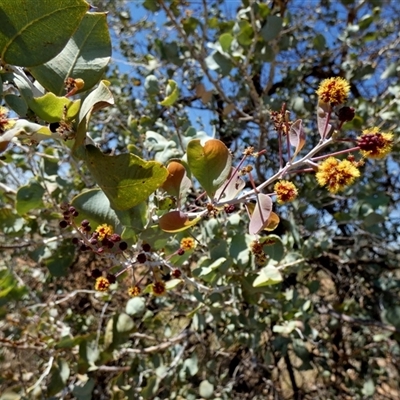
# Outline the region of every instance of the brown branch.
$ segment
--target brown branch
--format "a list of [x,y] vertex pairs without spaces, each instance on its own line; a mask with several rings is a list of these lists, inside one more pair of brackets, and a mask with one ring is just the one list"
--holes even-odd
[[360,318],[352,317],[348,315],[340,313],[336,311],[329,305],[325,306],[321,306],[317,308],[318,312],[321,314],[328,314],[341,321],[356,325],[365,326],[371,326],[383,329],[391,332],[400,333],[400,329],[396,328],[395,326],[383,323],[379,321]]

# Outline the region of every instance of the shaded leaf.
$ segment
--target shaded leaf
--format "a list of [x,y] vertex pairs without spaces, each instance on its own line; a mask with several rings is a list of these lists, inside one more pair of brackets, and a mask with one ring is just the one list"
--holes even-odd
[[181,186],[182,182],[186,175],[186,170],[182,163],[176,161],[172,161],[167,165],[168,174],[167,178],[161,187],[169,194],[173,196],[179,197],[180,191]]
[[62,51],[54,58],[49,61],[45,64],[30,69],[31,73],[40,83],[44,87],[57,95],[61,95],[65,93],[65,80],[70,77],[83,79],[84,83],[83,90],[87,91],[97,84],[103,76],[106,67],[109,62],[111,55],[111,41],[107,24],[105,13],[96,13],[92,12],[86,14],[82,20],[78,28]]
[[161,186],[167,177],[168,173],[165,167],[159,163],[154,161],[146,161],[132,154],[123,154],[115,156],[107,156],[94,146],[88,145],[86,151],[88,168],[97,183],[108,198],[113,209],[118,210],[127,210],[137,205],[146,200],[155,190]]
[[283,19],[280,17],[273,15],[271,15],[267,17],[267,21],[266,23],[261,30],[261,34],[262,38],[266,41],[270,41],[278,36],[282,28],[283,23]]
[[31,182],[30,184],[20,187],[17,192],[16,201],[16,210],[19,215],[23,215],[35,209],[42,208],[43,206],[43,201],[42,199],[45,191],[43,187],[39,183],[35,182]]

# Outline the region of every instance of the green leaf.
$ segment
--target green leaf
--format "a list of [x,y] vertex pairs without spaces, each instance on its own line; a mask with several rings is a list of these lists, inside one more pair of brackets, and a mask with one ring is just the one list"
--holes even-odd
[[218,188],[222,185],[229,175],[231,171],[232,159],[230,152],[224,143],[217,139],[210,139],[203,146],[198,139],[190,141],[187,148],[187,154],[188,164],[191,172],[196,178],[207,193],[210,198],[213,198]]
[[17,113],[19,117],[25,117],[27,113],[28,109],[27,103],[25,102],[23,98],[14,94],[8,94],[4,96],[4,99],[9,108],[10,108]]
[[130,316],[124,313],[120,313],[118,317],[116,325],[116,331],[120,333],[124,333],[129,332],[133,329],[135,325],[134,322]]
[[44,260],[45,264],[52,276],[56,277],[60,277],[67,276],[68,272],[68,269],[72,264],[75,258],[75,247],[69,240],[63,242],[52,254],[52,255]]
[[238,43],[243,46],[249,46],[252,42],[254,34],[253,29],[249,21],[245,20],[243,20],[239,22],[240,29],[237,38]]
[[277,235],[269,235],[267,236],[263,236],[260,240],[260,242],[264,245],[263,249],[266,255],[267,255],[271,258],[277,261],[279,261],[283,258],[284,254],[284,246],[282,242],[282,239]]
[[219,42],[223,51],[226,52],[228,52],[230,48],[232,42],[234,38],[233,37],[230,33],[223,33],[219,38]]
[[45,1],[38,4],[37,0],[8,0],[2,2],[0,10],[1,27],[0,32],[0,57],[3,63],[28,67],[42,64],[53,58],[63,49],[73,33],[75,32],[84,16],[89,9],[88,3],[83,0],[61,0]]
[[104,80],[99,83],[99,84],[84,100],[80,109],[78,119],[78,128],[72,152],[75,157],[82,159],[85,157],[85,150],[84,145],[86,137],[87,127],[92,113],[106,107],[114,104],[114,99],[112,94],[108,87],[109,82]]
[[144,85],[146,92],[150,95],[155,95],[159,94],[160,90],[159,83],[157,77],[154,75],[150,75],[146,77]]
[[43,187],[38,183],[33,181],[30,184],[20,187],[17,192],[16,201],[16,210],[19,215],[23,215],[33,210],[42,208],[44,207],[42,198],[45,191]]
[[326,41],[325,36],[319,33],[313,38],[313,42],[314,48],[318,51],[322,51],[326,49]]
[[33,98],[29,103],[30,108],[35,112],[38,117],[48,122],[57,122],[61,120],[65,117],[66,120],[73,120],[78,113],[80,108],[81,100],[72,101],[65,97],[58,97],[52,93],[47,93],[43,96],[38,98]]
[[168,82],[166,90],[166,96],[164,100],[159,103],[160,105],[165,106],[171,106],[175,103],[178,98],[179,94],[179,89],[175,81],[171,80],[168,80]]
[[107,24],[105,13],[87,13],[78,28],[61,53],[43,65],[31,68],[30,71],[43,87],[57,95],[62,95],[65,91],[65,80],[69,77],[82,79],[84,82],[83,90],[87,91],[97,84],[102,77],[111,57],[111,41]]
[[140,297],[135,297],[133,298],[132,298],[127,302],[125,310],[128,315],[141,315],[145,312],[146,308],[146,302],[144,298]]
[[275,267],[271,265],[268,265],[262,269],[253,283],[253,287],[261,287],[266,286],[275,285],[279,283],[283,280],[282,276],[279,270]]
[[267,17],[267,21],[265,25],[263,27],[261,31],[261,35],[262,37],[265,41],[269,41],[277,37],[281,31],[283,23],[283,21],[282,17],[280,17],[273,15],[271,15]]
[[158,188],[163,184],[168,175],[167,169],[160,163],[153,161],[146,161],[132,154],[123,154],[115,156],[107,156],[94,146],[88,145],[86,148],[87,162],[88,168],[97,183],[109,199],[111,206],[114,210],[127,210],[143,202]]
[[207,380],[202,380],[204,381],[200,382],[199,389],[199,393],[201,397],[207,399],[211,398],[214,392],[214,385]]
[[51,396],[55,395],[59,392],[65,388],[67,382],[70,375],[70,369],[67,362],[63,359],[58,359],[56,365],[52,367],[50,383],[47,387],[47,396]]
[[79,213],[79,216],[75,219],[78,224],[84,219],[89,220],[93,228],[97,226],[105,223],[112,226],[117,233],[121,233],[121,224],[117,214],[112,208],[108,199],[102,190],[98,189],[91,189],[80,194],[73,198],[70,204],[75,207]]
[[91,400],[92,398],[92,393],[95,386],[95,381],[91,378],[83,385],[85,386],[74,386],[72,393],[76,398],[78,400]]

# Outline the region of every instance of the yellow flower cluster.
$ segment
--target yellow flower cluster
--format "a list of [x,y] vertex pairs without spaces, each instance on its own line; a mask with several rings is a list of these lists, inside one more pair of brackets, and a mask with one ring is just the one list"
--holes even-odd
[[191,237],[186,237],[182,239],[180,243],[180,248],[185,251],[191,250],[195,248],[196,246],[195,240]]
[[280,180],[282,181],[277,182],[274,187],[274,190],[277,196],[277,200],[279,204],[282,204],[295,200],[298,194],[297,188],[296,187],[292,182],[284,180]]
[[107,236],[111,236],[113,233],[113,227],[107,224],[102,224],[97,227],[95,231],[99,233],[98,240],[101,241]]
[[328,190],[332,193],[336,193],[345,189],[345,187],[353,183],[355,179],[360,176],[360,172],[354,164],[348,160],[344,160],[340,161],[333,157],[329,157],[319,165],[318,171],[316,174],[316,178],[320,186],[327,186]]
[[340,77],[332,77],[322,81],[317,91],[316,92],[320,100],[333,106],[339,105],[344,103],[347,99],[349,94],[350,88],[349,82],[345,79]]
[[381,133],[379,127],[375,127],[364,130],[362,133],[362,135],[357,138],[357,142],[363,156],[367,158],[380,159],[384,157],[391,152],[393,143],[393,133]]

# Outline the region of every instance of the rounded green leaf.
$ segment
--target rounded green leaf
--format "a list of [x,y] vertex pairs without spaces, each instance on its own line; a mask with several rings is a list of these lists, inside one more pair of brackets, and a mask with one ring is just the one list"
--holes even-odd
[[144,313],[146,309],[146,302],[144,298],[142,297],[134,297],[127,302],[125,310],[128,315],[140,315]]
[[27,213],[32,210],[43,207],[43,203],[42,198],[45,192],[43,187],[39,183],[35,182],[31,182],[30,184],[20,187],[17,193],[16,200],[16,209],[19,215],[23,215]]
[[207,193],[209,197],[213,197],[217,190],[229,176],[231,171],[232,159],[230,152],[224,143],[217,139],[210,139],[202,146],[199,139],[196,139],[189,142],[187,149],[187,154],[188,164],[192,173],[196,178]]
[[37,98],[33,98],[29,103],[30,108],[33,110],[38,117],[48,122],[58,122],[64,118],[64,110],[66,110],[66,114],[65,116],[67,120],[71,120],[78,114],[80,107],[81,100],[72,101],[65,97],[58,97],[50,92],[41,97]]
[[86,153],[88,169],[97,183],[109,199],[112,208],[116,210],[127,210],[143,202],[158,188],[163,184],[168,175],[167,169],[161,164],[155,161],[146,161],[132,154],[123,154],[115,156],[107,156],[94,146],[90,145],[86,147]]
[[207,380],[204,380],[200,383],[199,388],[199,393],[202,398],[207,399],[211,398],[214,392],[214,385]]
[[1,2],[0,15],[1,24],[0,35],[0,57],[4,63],[28,67],[42,64],[53,58],[63,49],[73,33],[78,27],[81,20],[89,9],[89,4],[83,0],[58,0],[37,2],[37,0],[7,0]]
[[157,95],[160,91],[159,83],[157,77],[153,75],[150,75],[146,77],[144,85],[146,92],[150,95]]
[[175,103],[178,98],[179,94],[179,90],[177,85],[175,81],[172,80],[168,80],[168,84],[166,90],[166,95],[167,95],[163,101],[159,103],[160,105],[165,106],[171,106]]
[[30,69],[31,73],[40,83],[44,87],[57,95],[61,95],[65,93],[65,80],[69,77],[82,79],[84,83],[83,91],[91,88],[99,82],[103,75],[111,56],[111,40],[109,34],[105,13],[87,13],[83,19],[79,27],[66,45],[62,52],[45,64]]
[[84,219],[89,220],[93,228],[101,224],[107,224],[113,226],[114,230],[119,233],[121,228],[119,219],[115,211],[111,208],[110,203],[104,192],[98,189],[91,189],[80,194],[73,198],[71,204],[76,208],[80,215],[75,219],[78,223]]
[[219,42],[223,51],[227,52],[230,48],[230,46],[234,38],[233,37],[230,33],[223,33],[219,38]]
[[262,269],[253,283],[253,287],[258,287],[274,285],[280,283],[283,279],[281,274],[279,270],[275,267],[271,265],[268,265]]
[[265,41],[269,41],[277,37],[282,29],[283,21],[282,17],[277,16],[273,15],[271,15],[267,17],[267,21],[261,31],[261,35]]

